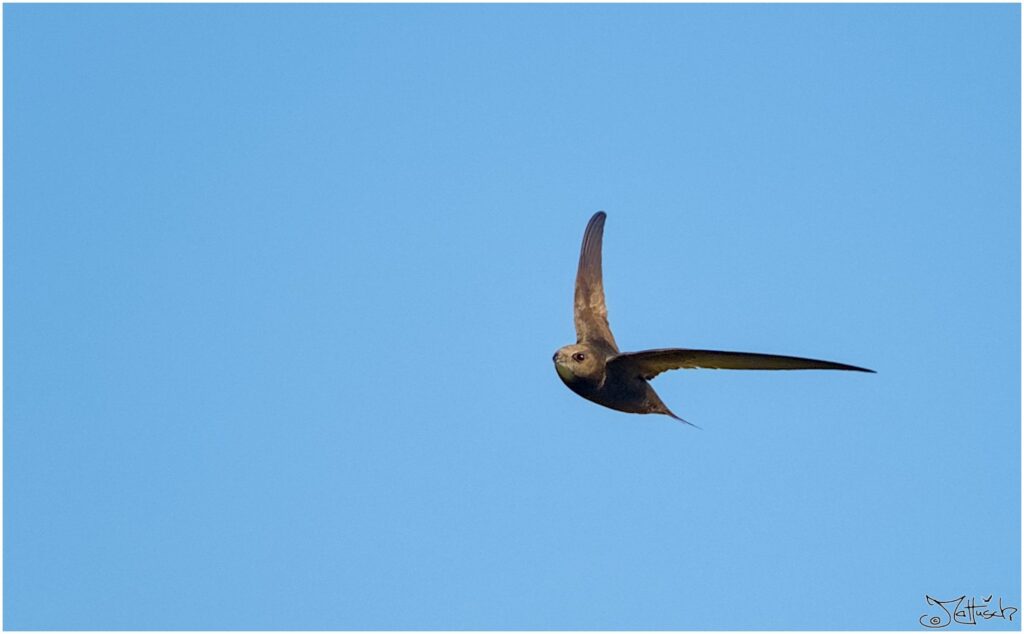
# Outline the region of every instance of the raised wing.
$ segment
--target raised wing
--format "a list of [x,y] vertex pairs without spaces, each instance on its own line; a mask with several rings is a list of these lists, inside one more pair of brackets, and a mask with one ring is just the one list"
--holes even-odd
[[596,343],[608,346],[617,353],[618,349],[608,323],[602,277],[602,247],[603,231],[606,214],[600,210],[590,220],[586,228],[581,249],[575,289],[574,317],[578,343]]
[[641,377],[648,380],[667,370],[694,368],[747,370],[800,370],[813,369],[875,372],[868,369],[834,362],[797,357],[752,353],[683,349],[656,349],[652,350],[621,354],[608,361],[608,370]]

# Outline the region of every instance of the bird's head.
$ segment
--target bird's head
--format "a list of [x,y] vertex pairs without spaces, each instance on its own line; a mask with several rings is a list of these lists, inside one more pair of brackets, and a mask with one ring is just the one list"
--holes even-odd
[[605,362],[604,355],[584,344],[572,344],[561,348],[554,353],[553,359],[557,373],[564,382],[571,383],[582,381],[600,382],[603,378]]

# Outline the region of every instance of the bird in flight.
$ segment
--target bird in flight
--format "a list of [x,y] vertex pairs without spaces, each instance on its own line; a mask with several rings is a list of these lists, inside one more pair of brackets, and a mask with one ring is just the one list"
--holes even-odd
[[601,210],[590,219],[584,234],[575,286],[574,315],[577,343],[565,346],[556,351],[553,358],[557,374],[570,389],[582,397],[614,410],[642,414],[661,414],[692,424],[677,416],[665,405],[648,382],[657,375],[668,370],[694,368],[749,370],[788,370],[817,369],[874,372],[868,369],[834,362],[787,356],[752,353],[668,348],[620,353],[609,326],[602,279],[602,240],[606,214]]

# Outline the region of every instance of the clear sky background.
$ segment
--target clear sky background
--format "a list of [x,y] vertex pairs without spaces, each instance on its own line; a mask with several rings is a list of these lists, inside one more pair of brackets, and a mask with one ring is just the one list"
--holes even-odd
[[[4,625],[7,629],[452,628],[916,628],[932,596],[995,595],[1020,608],[1020,6],[132,6],[5,5],[4,9]],[[577,398],[556,378],[551,353],[574,339],[571,302],[579,244],[589,216],[606,209],[605,279],[612,325],[622,349],[701,347],[810,356],[875,368],[879,373],[686,371],[662,375],[653,383],[667,404],[701,431],[664,417],[620,414]]]

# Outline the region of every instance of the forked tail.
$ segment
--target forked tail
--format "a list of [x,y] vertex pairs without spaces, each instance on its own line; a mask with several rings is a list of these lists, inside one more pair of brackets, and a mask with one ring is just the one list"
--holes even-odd
[[662,413],[682,422],[687,424],[698,429],[703,429],[699,426],[695,425],[695,424],[684,419],[676,415],[665,407]]

